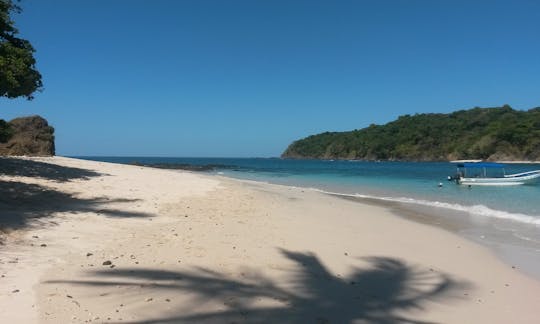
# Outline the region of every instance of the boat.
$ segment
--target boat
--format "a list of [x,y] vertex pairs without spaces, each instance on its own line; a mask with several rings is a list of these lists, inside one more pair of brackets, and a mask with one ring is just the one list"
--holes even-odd
[[507,186],[529,184],[535,183],[540,177],[540,170],[536,170],[513,174],[506,174],[505,169],[505,165],[500,163],[484,162],[466,162],[457,164],[457,175],[447,177],[449,181],[455,181],[456,184],[472,186],[472,185],[491,186]]

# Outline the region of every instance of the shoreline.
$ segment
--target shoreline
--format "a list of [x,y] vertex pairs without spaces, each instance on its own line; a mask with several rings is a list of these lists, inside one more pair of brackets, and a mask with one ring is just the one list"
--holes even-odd
[[334,195],[339,198],[350,200],[382,207],[387,209],[398,217],[404,218],[411,221],[422,224],[435,227],[455,234],[469,241],[486,248],[498,258],[509,266],[516,269],[525,275],[540,281],[540,259],[538,258],[539,250],[538,244],[534,244],[522,240],[516,241],[516,238],[506,233],[502,233],[490,228],[486,224],[491,220],[487,220],[480,224],[474,221],[472,216],[466,212],[453,210],[442,207],[433,207],[404,203],[396,201],[384,201],[374,198],[354,197],[350,197],[339,195]]
[[253,182],[217,176],[66,158],[28,159],[40,176],[0,176],[0,185],[25,184],[25,189],[37,189],[24,205],[13,209],[15,214],[27,217],[29,222],[17,232],[19,237],[0,246],[0,268],[4,290],[0,294],[0,320],[8,322],[21,319],[25,322],[127,322],[131,323],[196,321],[212,323],[226,321],[255,322],[263,316],[275,322],[322,321],[338,322],[390,320],[417,320],[451,322],[536,321],[536,306],[540,301],[540,282],[503,263],[486,248],[440,228],[419,223],[394,214],[391,208],[350,201],[307,189]]
[[[361,204],[368,204],[386,209],[397,217],[420,224],[426,225],[452,233],[468,241],[483,247],[510,267],[519,271],[523,274],[536,280],[540,281],[540,260],[537,256],[540,250],[538,245],[525,245],[523,240],[516,242],[515,238],[503,233],[495,233],[493,229],[486,227],[489,222],[499,220],[488,218],[478,224],[468,212],[455,210],[442,207],[429,206],[415,203],[409,203],[373,197],[366,197],[330,192],[316,188],[273,183],[262,181],[244,179],[217,175],[225,179],[250,184],[257,184],[312,191],[340,199],[351,201]],[[535,226],[530,223],[523,226]],[[502,221],[515,222],[512,220],[504,220]],[[491,236],[496,238],[490,240]]]

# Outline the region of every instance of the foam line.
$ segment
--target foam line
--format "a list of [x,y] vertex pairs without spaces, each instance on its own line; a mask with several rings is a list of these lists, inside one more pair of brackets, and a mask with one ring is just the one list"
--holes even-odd
[[511,220],[523,223],[537,225],[535,226],[540,226],[540,216],[535,216],[518,213],[512,213],[504,211],[495,210],[483,205],[464,206],[464,205],[435,201],[422,200],[404,197],[381,197],[362,194],[347,194],[335,192],[331,192],[313,188],[314,190],[328,194],[341,196],[374,199],[378,200],[413,204],[431,207],[443,208],[467,213],[480,216]]

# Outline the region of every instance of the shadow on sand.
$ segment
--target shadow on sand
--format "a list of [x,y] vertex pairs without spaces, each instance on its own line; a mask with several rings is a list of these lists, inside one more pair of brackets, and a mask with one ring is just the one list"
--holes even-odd
[[[137,200],[97,198],[87,199],[77,198],[72,194],[59,191],[49,187],[21,182],[0,180],[0,232],[14,230],[32,226],[44,226],[54,223],[47,218],[56,212],[96,212],[105,216],[118,217],[147,217],[152,215],[142,213],[113,209],[104,208],[105,204],[120,202],[130,203]],[[94,171],[77,168],[66,167],[48,163],[27,160],[8,158],[0,158],[0,175],[36,177],[54,181],[63,182],[78,179],[84,180],[102,175]]]
[[[282,250],[283,256],[294,262],[295,266],[285,282],[277,282],[255,271],[238,279],[209,270],[200,268],[186,272],[177,272],[154,269],[115,269],[90,272],[99,279],[91,281],[49,281],[48,284],[75,284],[95,286],[140,287],[141,290],[133,290],[132,294],[142,295],[161,290],[192,297],[190,302],[174,304],[173,299],[167,307],[163,307],[163,316],[156,318],[148,318],[137,321],[122,321],[129,323],[355,323],[427,323],[410,317],[413,312],[420,314],[428,302],[447,302],[458,297],[458,292],[469,287],[468,283],[456,280],[444,274],[408,266],[400,260],[386,257],[371,257],[363,259],[369,266],[361,268],[356,267],[350,276],[343,278],[334,276],[314,254]],[[219,305],[219,310],[197,312],[193,310],[209,301]]]
[[102,175],[99,173],[94,171],[78,168],[61,166],[59,165],[43,162],[14,158],[4,157],[0,157],[0,175],[14,176],[37,177],[55,181],[63,182],[78,179],[86,179]]

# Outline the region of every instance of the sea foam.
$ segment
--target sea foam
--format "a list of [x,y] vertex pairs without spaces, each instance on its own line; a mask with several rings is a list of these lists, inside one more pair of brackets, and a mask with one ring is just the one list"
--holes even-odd
[[354,194],[348,194],[336,192],[332,192],[314,188],[312,188],[313,190],[328,194],[347,197],[370,199],[418,205],[432,207],[443,208],[455,211],[464,212],[473,215],[501,219],[510,220],[533,225],[540,226],[540,216],[535,216],[518,213],[514,213],[492,209],[483,205],[476,205],[468,206],[455,203],[451,203],[410,198],[406,197],[394,197],[376,196],[356,193]]

